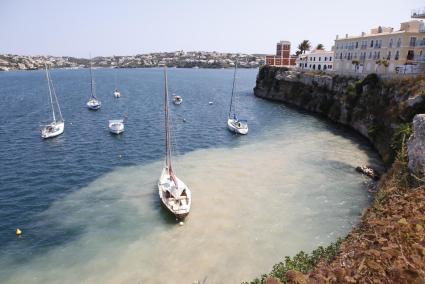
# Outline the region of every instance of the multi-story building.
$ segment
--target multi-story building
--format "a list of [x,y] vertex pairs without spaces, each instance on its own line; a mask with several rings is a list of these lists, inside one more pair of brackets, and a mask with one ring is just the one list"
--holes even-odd
[[281,67],[287,67],[294,66],[295,64],[296,56],[292,55],[290,55],[290,51],[291,45],[289,41],[281,41],[277,44],[276,51],[276,55],[267,55],[266,58],[266,64],[269,65]]
[[361,73],[365,74],[372,73],[385,74],[408,73],[414,73],[423,72],[418,64],[418,60],[423,58],[425,54],[425,27],[423,22],[418,20],[412,20],[407,22],[401,23],[400,29],[395,32],[393,28],[387,27],[381,27],[371,29],[370,33],[363,33],[359,36],[349,36],[348,34],[342,38],[337,37],[335,41],[334,52],[334,71],[341,74],[354,73]]
[[319,50],[313,50],[312,52],[304,54],[299,55],[296,61],[296,66],[298,70],[306,70],[329,71],[333,71],[333,61],[334,53],[333,51]]

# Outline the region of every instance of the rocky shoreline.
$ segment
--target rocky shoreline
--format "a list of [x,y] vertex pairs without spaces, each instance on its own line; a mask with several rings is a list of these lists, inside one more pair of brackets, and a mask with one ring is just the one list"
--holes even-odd
[[[325,116],[333,121],[349,126],[367,138],[374,146],[389,168],[388,172],[379,180],[374,202],[363,214],[361,222],[346,238],[335,255],[315,256],[315,260],[321,257],[321,261],[312,263],[309,257],[295,261],[289,260],[276,265],[271,272],[249,283],[415,283],[425,283],[425,113],[425,78],[410,78],[383,80],[372,74],[363,79],[325,74],[296,72],[281,68],[266,66],[259,71],[254,92],[257,97],[286,103]],[[361,168],[363,172],[369,172],[368,168]]]

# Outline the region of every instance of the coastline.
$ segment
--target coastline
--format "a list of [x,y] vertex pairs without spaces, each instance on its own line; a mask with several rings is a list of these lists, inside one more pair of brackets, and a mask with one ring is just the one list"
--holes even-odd
[[423,236],[425,224],[425,191],[424,179],[415,175],[415,169],[410,166],[409,159],[420,158],[421,153],[409,153],[411,147],[406,145],[410,135],[419,129],[418,125],[412,126],[413,116],[425,112],[425,97],[422,91],[425,82],[424,78],[390,80],[384,81],[373,74],[360,81],[356,78],[314,73],[305,74],[282,68],[264,66],[259,72],[254,92],[257,97],[280,102],[322,115],[333,121],[350,127],[368,139],[376,149],[389,169],[379,181],[374,201],[365,211],[360,222],[348,235],[344,240],[323,250],[313,251],[312,256],[306,256],[303,251],[292,259],[288,258],[274,266],[272,272],[262,275],[261,279],[256,279],[250,283],[360,283],[376,279],[380,281],[393,283],[412,282],[425,279],[425,245]]

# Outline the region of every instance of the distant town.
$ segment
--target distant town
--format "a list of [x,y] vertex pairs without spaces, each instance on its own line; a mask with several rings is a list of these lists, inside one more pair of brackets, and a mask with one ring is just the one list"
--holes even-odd
[[[166,52],[143,54],[131,56],[119,56],[97,57],[91,58],[92,67],[127,68],[146,68],[164,66],[182,68],[230,68],[235,66],[235,62],[238,62],[238,68],[257,68],[265,63],[265,55],[257,54],[227,53],[195,51],[189,52],[179,51],[174,52]],[[23,70],[35,70],[44,68],[46,62],[51,68],[87,68],[90,64],[90,59],[65,56],[30,56],[6,54],[0,56],[0,71]]]

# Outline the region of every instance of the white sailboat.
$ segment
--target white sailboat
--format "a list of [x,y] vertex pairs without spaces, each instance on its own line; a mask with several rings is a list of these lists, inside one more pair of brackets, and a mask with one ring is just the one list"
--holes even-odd
[[235,63],[235,67],[234,71],[233,82],[231,98],[227,124],[229,130],[235,133],[245,135],[248,133],[248,125],[247,120],[238,118],[236,112],[236,101],[234,104],[235,85],[236,79],[237,63]]
[[120,98],[121,96],[121,94],[118,88],[117,68],[115,68],[115,89],[113,93],[113,94],[115,98]]
[[[56,93],[50,75],[47,65],[45,65],[46,75],[48,86],[50,101],[51,106],[52,110],[52,115],[53,121],[49,124],[44,126],[41,130],[41,137],[44,139],[56,137],[64,132],[64,122],[60,108]],[[58,111],[59,117],[57,120],[55,111],[55,104]]]
[[93,77],[92,68],[92,64],[90,59],[90,68],[91,86],[91,95],[89,100],[86,104],[89,109],[93,110],[97,110],[101,108],[101,104],[100,100],[97,99],[96,95],[95,82]]
[[184,219],[189,213],[191,205],[191,191],[175,174],[172,165],[171,141],[170,120],[169,115],[168,94],[167,71],[165,66],[164,68],[165,85],[164,104],[165,119],[166,153],[166,158],[165,165],[158,181],[159,196],[163,205],[173,214],[179,219]]

